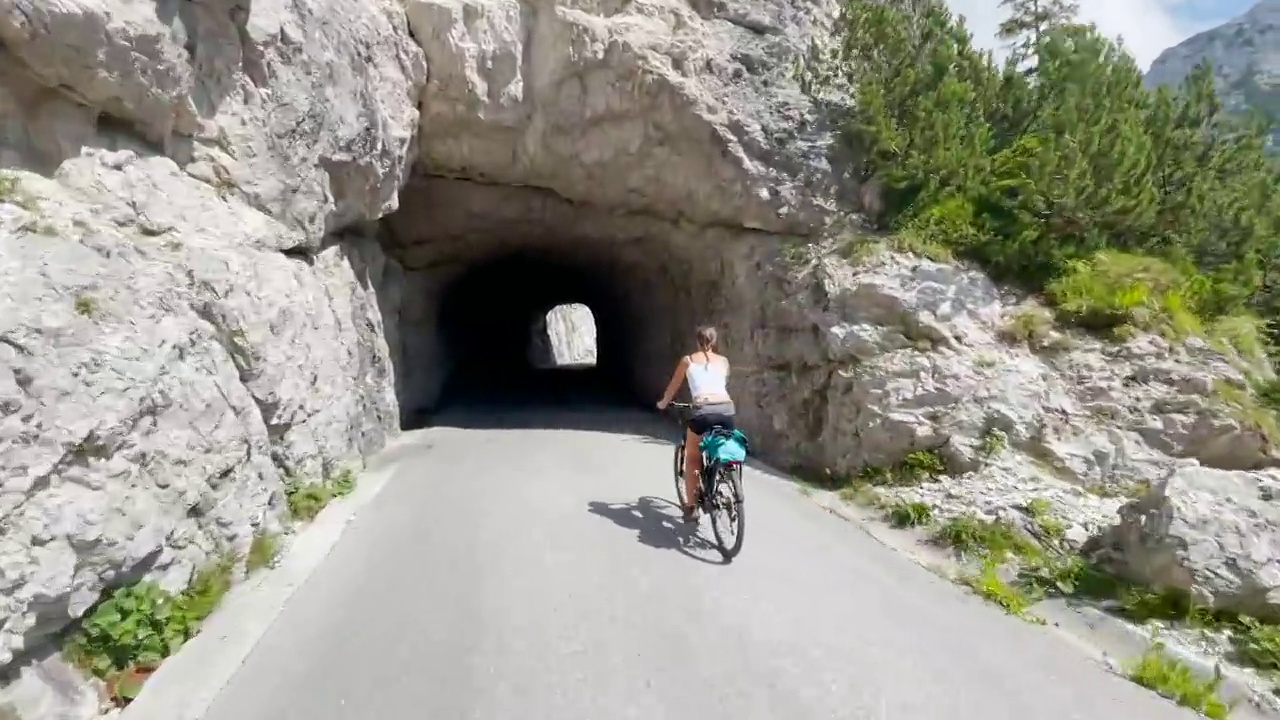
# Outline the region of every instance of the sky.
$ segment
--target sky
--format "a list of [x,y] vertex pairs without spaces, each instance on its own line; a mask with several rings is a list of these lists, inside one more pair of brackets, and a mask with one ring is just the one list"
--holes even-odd
[[[1220,24],[1245,12],[1257,0],[1079,0],[1081,20],[1093,22],[1107,35],[1122,37],[1125,45],[1145,71],[1162,51],[1197,33]],[[998,0],[946,0],[953,11],[966,17],[968,27],[979,44],[994,49],[999,49],[1000,42],[995,38],[996,27],[1005,14]]]

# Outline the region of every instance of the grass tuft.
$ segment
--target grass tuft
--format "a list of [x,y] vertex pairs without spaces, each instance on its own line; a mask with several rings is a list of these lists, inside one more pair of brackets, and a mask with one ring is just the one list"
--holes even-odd
[[1217,694],[1221,683],[1220,670],[1212,680],[1200,680],[1189,667],[1165,653],[1163,644],[1156,643],[1127,668],[1127,675],[1130,680],[1186,707],[1200,713],[1211,720],[1226,720],[1232,708]]
[[899,501],[892,506],[888,512],[889,521],[892,526],[899,528],[916,527],[928,525],[933,521],[933,510],[927,503],[915,501],[910,502],[904,501]]
[[301,478],[293,477],[288,478],[285,483],[285,493],[290,516],[296,520],[307,522],[314,520],[332,500],[348,495],[354,491],[356,480],[355,473],[347,468],[327,479],[319,482],[307,482]]
[[280,550],[280,537],[276,534],[259,529],[255,534],[246,558],[246,570],[251,573],[271,565],[279,554]]

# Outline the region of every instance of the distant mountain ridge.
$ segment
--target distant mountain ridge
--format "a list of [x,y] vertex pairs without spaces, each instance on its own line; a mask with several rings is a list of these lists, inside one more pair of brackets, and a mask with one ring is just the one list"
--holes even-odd
[[[1147,86],[1175,85],[1182,81],[1200,61],[1207,58],[1212,62],[1219,94],[1228,109],[1243,112],[1251,108],[1259,109],[1275,120],[1280,120],[1280,0],[1263,0],[1242,15],[1221,25],[1193,36],[1160,54],[1154,62],[1145,77]],[[1280,139],[1280,133],[1273,132],[1273,143]]]

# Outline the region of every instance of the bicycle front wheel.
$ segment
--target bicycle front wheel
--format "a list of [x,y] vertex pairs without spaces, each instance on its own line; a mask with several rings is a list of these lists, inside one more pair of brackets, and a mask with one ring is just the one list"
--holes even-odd
[[718,550],[725,560],[730,560],[741,552],[744,536],[744,505],[742,501],[741,465],[735,465],[729,468],[719,467],[715,468],[708,510]]

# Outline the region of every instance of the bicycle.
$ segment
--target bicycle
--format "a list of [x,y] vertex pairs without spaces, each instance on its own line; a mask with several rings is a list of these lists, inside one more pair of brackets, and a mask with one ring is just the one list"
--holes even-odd
[[[695,504],[710,517],[718,551],[726,560],[730,560],[740,552],[744,537],[744,500],[742,476],[743,462],[718,462],[710,463],[703,452],[703,470]],[[680,412],[681,426],[681,438],[675,449],[674,468],[676,491],[681,509],[688,504],[684,485],[683,466],[686,452],[685,441],[686,436],[687,412]],[[692,404],[673,402],[668,406],[680,411],[692,410]],[[726,540],[729,530],[733,530],[732,543]],[[723,427],[715,426],[709,432],[724,431]]]

